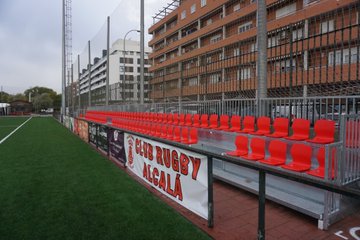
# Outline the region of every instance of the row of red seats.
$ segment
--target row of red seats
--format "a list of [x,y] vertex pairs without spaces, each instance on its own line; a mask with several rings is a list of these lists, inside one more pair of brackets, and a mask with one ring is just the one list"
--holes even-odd
[[105,124],[107,121],[107,116],[105,115],[100,114],[92,112],[93,111],[87,111],[85,115],[85,119],[95,122],[102,123],[100,124]]
[[[298,172],[305,172],[310,175],[317,177],[324,178],[325,172],[325,148],[323,147],[319,148],[317,155],[318,167],[315,169],[311,169],[312,147],[308,145],[297,143],[292,145],[290,152],[292,159],[291,163],[286,164],[287,154],[287,143],[279,140],[274,140],[270,141],[268,149],[270,156],[265,159],[265,140],[262,138],[252,138],[250,143],[251,153],[249,153],[248,144],[248,137],[240,135],[236,137],[235,143],[236,147],[236,151],[227,152],[228,155],[243,158],[247,160],[258,161],[261,163],[274,166],[280,166],[285,169]],[[332,162],[332,170],[331,177],[334,178],[334,164],[335,154],[334,150],[331,156]]]
[[310,142],[324,144],[334,142],[335,128],[335,121],[322,119],[316,121],[314,127],[315,137],[310,140],[310,121],[305,119],[294,119],[292,125],[293,134],[289,137],[289,119],[285,118],[275,118],[273,122],[273,127],[274,131],[271,134],[271,118],[263,116],[256,119],[254,116],[246,116],[242,119],[240,116],[234,115],[230,117],[227,115],[221,115],[219,120],[219,116],[216,114],[209,115],[205,114],[201,115],[197,114],[174,114],[152,113],[115,112],[100,112],[90,111],[89,114],[97,114],[102,117],[109,116],[132,120],[146,121],[154,123],[170,124],[174,125],[187,126],[202,128],[252,134],[255,135],[261,135],[278,138],[285,138],[291,140],[295,140],[299,141],[306,140]]
[[119,119],[114,119],[112,123],[113,126],[118,127],[132,131],[151,136],[153,136],[169,140],[186,144],[196,144],[198,141],[198,131],[196,128],[186,127],[182,127],[164,124],[154,123],[150,123],[142,121],[131,121]]

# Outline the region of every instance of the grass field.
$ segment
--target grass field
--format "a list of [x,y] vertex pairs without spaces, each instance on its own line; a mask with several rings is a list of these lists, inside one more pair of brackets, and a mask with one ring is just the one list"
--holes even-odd
[[[52,118],[33,118],[0,146],[0,239],[128,239],[208,239],[209,237],[131,178],[125,172],[121,170],[63,127]],[[25,119],[0,119],[0,125],[16,125]]]
[[27,120],[29,118],[27,117],[0,117],[0,140],[7,136],[10,133],[17,127]]

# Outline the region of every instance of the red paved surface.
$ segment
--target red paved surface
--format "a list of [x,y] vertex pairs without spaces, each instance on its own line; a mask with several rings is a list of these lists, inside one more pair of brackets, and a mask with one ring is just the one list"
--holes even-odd
[[[220,181],[214,181],[214,228],[207,228],[207,221],[178,204],[156,190],[132,173],[124,169],[117,161],[112,161],[145,187],[151,192],[176,210],[181,214],[215,239],[232,240],[238,239],[240,240],[257,239],[258,209],[258,196]],[[265,235],[267,240],[276,239],[297,239],[301,240],[310,239],[324,239],[328,240],[355,239],[360,239],[360,208],[351,215],[346,217],[342,220],[330,226],[328,230],[324,231],[317,228],[317,220],[271,201],[266,200],[266,206]],[[359,228],[356,232],[358,236],[352,237],[349,232],[351,228]],[[335,235],[335,233],[339,233],[342,237]]]

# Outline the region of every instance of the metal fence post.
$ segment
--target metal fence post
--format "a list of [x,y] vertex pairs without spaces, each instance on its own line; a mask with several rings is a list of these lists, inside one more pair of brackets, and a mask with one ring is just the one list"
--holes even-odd
[[214,222],[213,218],[214,214],[214,210],[213,195],[213,158],[208,156],[207,158],[208,162],[207,165],[208,163],[208,226],[209,228],[213,228]]
[[266,182],[266,176],[264,171],[260,170],[259,173],[259,187],[258,196],[259,200],[258,215],[258,240],[264,240],[265,238],[265,202],[266,192],[265,188]]
[[[257,32],[258,58],[257,62],[258,64],[257,70],[258,74],[258,83],[257,92],[258,104],[263,103],[259,99],[266,98],[267,94],[267,37],[267,15],[266,0],[257,0]],[[258,105],[259,110],[258,115],[265,115],[265,107]]]

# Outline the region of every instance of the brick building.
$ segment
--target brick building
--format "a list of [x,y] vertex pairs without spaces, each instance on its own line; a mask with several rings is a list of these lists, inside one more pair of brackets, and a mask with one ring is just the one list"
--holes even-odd
[[[238,98],[255,97],[257,82],[257,46],[256,42],[257,26],[256,15],[257,5],[256,0],[184,0],[174,1],[158,14],[154,16],[154,23],[148,30],[153,37],[148,44],[154,51],[148,56],[152,65],[149,70],[152,74],[150,98],[155,101],[176,101],[180,98],[186,100]],[[268,55],[267,78],[268,96],[276,97],[312,95],[326,95],[355,94],[360,91],[359,42],[360,36],[359,25],[359,1],[353,0],[334,1],[330,0],[267,0]]]

